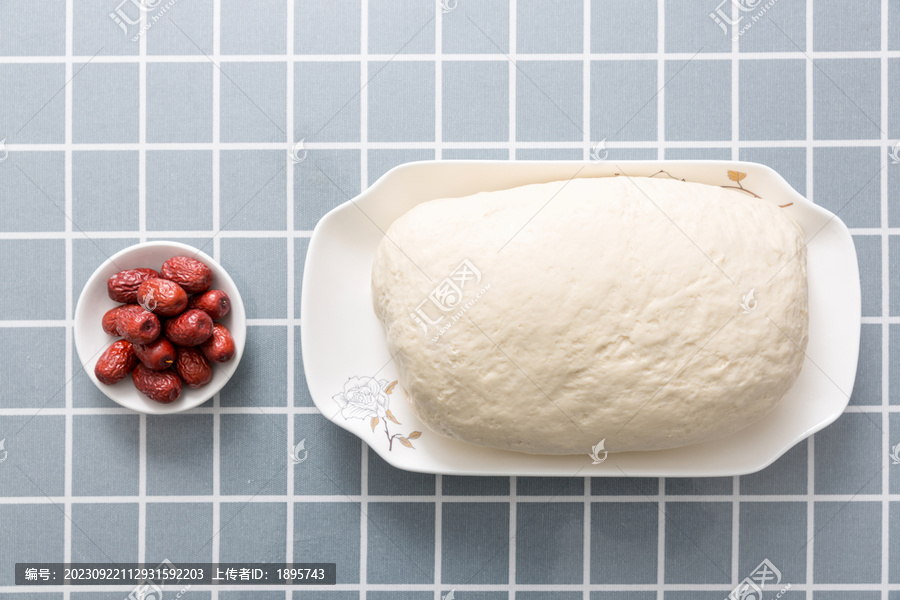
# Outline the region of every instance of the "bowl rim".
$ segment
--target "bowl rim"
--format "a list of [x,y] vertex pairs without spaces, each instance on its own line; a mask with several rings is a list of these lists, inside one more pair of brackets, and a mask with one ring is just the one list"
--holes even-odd
[[[97,388],[109,399],[121,406],[139,413],[157,415],[176,414],[193,409],[205,403],[221,391],[235,373],[242,357],[246,341],[246,309],[238,287],[227,271],[220,263],[198,248],[184,243],[170,240],[153,240],[130,245],[111,255],[94,270],[83,286],[74,310],[72,325],[75,348],[82,368]],[[235,341],[235,354],[227,364],[228,374],[220,383],[195,389],[203,393],[191,394],[189,400],[183,391],[181,398],[170,404],[157,403],[149,399],[138,402],[123,401],[111,392],[116,388],[100,383],[94,372],[94,366],[102,350],[88,357],[83,328],[88,326],[86,321],[89,308],[86,296],[103,283],[105,273],[112,267],[118,271],[123,269],[116,261],[137,251],[151,248],[164,248],[173,250],[172,256],[184,255],[197,259],[211,268],[215,278],[224,282],[214,289],[230,287],[235,293],[228,292],[231,307],[229,313],[233,323],[229,329]],[[110,300],[113,306],[120,304]],[[103,350],[109,345],[104,343]]]

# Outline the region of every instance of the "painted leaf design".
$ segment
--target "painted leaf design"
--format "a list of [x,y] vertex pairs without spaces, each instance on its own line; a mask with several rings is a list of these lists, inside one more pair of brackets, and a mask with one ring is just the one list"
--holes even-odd
[[370,425],[371,423],[371,428],[374,432],[375,427],[379,424],[380,420],[379,417],[376,416],[371,419]]
[[391,411],[389,410],[390,409],[386,410],[385,418],[386,418],[396,424],[401,424],[393,415]]
[[420,431],[414,431],[409,434],[408,439],[416,439],[420,437],[422,432]]
[[398,381],[395,381],[391,383],[385,388],[385,392],[386,394],[390,394],[392,393],[395,386],[397,385]]
[[737,171],[729,170],[728,175],[729,179],[733,181],[738,182],[742,180],[746,177],[746,173],[741,172]]
[[411,442],[405,437],[398,437],[397,439],[399,440],[401,444],[407,447],[412,448],[413,448],[413,446]]

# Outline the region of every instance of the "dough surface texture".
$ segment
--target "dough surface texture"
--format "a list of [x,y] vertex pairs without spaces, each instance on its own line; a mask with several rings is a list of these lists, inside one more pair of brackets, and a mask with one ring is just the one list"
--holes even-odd
[[373,301],[410,404],[426,426],[441,435],[479,445],[536,454],[583,454],[603,439],[607,451],[657,450],[707,441],[730,435],[769,413],[792,386],[803,364],[808,332],[806,257],[802,231],[777,204],[734,190],[670,179],[616,176],[553,182],[422,203],[395,221],[378,247],[372,269]]

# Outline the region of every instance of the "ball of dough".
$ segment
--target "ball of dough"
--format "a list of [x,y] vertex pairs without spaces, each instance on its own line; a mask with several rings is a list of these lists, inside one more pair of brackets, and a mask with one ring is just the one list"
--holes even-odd
[[422,203],[395,221],[377,249],[372,271],[373,302],[413,410],[429,429],[451,438],[495,448],[539,454],[583,454],[602,439],[610,452],[672,448],[730,435],[766,415],[791,388],[802,366],[809,331],[805,250],[802,231],[777,204],[734,190],[670,179],[616,176],[553,182]]

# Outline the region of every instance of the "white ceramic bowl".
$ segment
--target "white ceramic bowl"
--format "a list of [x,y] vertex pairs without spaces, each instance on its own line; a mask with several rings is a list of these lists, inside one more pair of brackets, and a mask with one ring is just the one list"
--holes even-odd
[[[483,475],[627,476],[729,476],[749,473],[766,467],[798,442],[838,419],[848,403],[855,379],[860,337],[861,292],[855,247],[846,226],[835,215],[805,199],[771,168],[760,164],[730,161],[430,161],[400,165],[388,172],[360,196],[332,210],[317,224],[308,248],[301,297],[301,338],[307,382],[314,402],[327,418],[361,438],[389,463],[402,469],[433,473]],[[344,418],[339,404],[359,386],[393,383],[399,375],[388,351],[382,326],[374,314],[370,280],[374,251],[392,222],[418,204],[436,198],[455,197],[535,183],[564,180],[576,177],[609,177],[621,173],[633,176],[664,176],[720,186],[741,186],[782,206],[806,234],[809,295],[809,340],[806,360],[794,386],[771,414],[725,439],[667,450],[610,454],[597,465],[589,455],[556,456],[534,455],[485,448],[448,439],[430,431],[416,418],[399,384],[390,397],[390,411],[399,423],[385,421],[373,430],[368,419]],[[406,436],[410,446],[390,439],[389,432]]]
[[[74,341],[81,362],[89,377],[105,395],[122,406],[142,413],[155,414],[178,413],[198,406],[219,392],[235,372],[242,356],[246,338],[246,313],[238,288],[225,270],[207,254],[186,244],[168,241],[155,241],[134,245],[119,251],[98,267],[88,280],[79,298],[74,317]],[[145,267],[158,270],[166,259],[180,255],[193,257],[207,265],[213,272],[212,289],[221,289],[227,293],[231,302],[230,312],[219,321],[228,328],[234,339],[236,351],[234,356],[229,362],[213,364],[213,378],[207,385],[196,389],[185,387],[177,400],[168,404],[155,402],[138,391],[134,386],[130,375],[115,385],[102,384],[96,377],[94,371],[95,364],[106,347],[115,340],[103,331],[101,321],[105,312],[120,304],[108,298],[107,279],[121,270]]]

